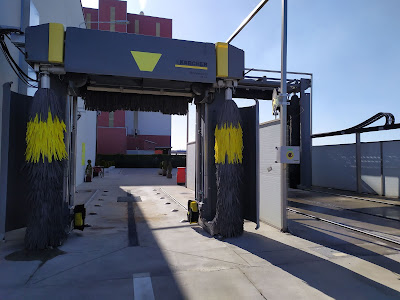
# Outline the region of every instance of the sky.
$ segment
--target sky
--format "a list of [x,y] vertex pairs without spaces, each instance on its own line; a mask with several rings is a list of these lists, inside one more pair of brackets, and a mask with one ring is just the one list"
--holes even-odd
[[[400,121],[400,98],[397,88],[400,82],[400,19],[398,15],[400,8],[400,0],[288,0],[288,48],[287,59],[288,71],[313,73],[313,94],[312,133],[320,133],[345,129],[358,124],[379,112],[390,112]],[[259,0],[128,0],[128,13],[138,13],[143,10],[146,15],[173,19],[173,38],[205,42],[225,42],[243,20],[259,2]],[[249,68],[280,70],[281,24],[281,0],[270,0],[264,7],[230,44],[245,50],[245,66]],[[172,116],[172,149],[186,149],[186,116]],[[361,134],[361,141],[400,140],[400,129]],[[313,139],[313,145],[355,143],[355,135]],[[260,123],[273,119],[271,101],[260,101]],[[189,140],[194,141],[194,108],[190,106],[189,121]],[[83,6],[97,8],[99,0],[82,0]],[[249,100],[236,102],[241,106],[253,105],[255,101]],[[385,122],[381,121],[375,124],[380,125]]]

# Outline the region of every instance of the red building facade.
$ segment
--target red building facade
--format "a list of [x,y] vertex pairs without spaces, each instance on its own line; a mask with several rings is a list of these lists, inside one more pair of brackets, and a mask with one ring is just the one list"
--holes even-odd
[[[97,122],[97,154],[121,154],[134,153],[140,151],[154,151],[155,147],[171,147],[171,117],[156,113],[116,111],[114,112],[101,112],[98,117]],[[172,20],[168,19],[127,13],[127,2],[115,0],[99,0],[99,9],[83,8],[84,15],[88,29],[112,31],[126,33],[139,34],[163,37],[168,38],[172,38]]]

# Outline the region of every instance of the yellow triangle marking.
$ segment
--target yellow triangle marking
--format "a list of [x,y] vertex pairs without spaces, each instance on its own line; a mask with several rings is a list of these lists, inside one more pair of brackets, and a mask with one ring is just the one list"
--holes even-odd
[[131,53],[137,64],[141,72],[142,71],[152,72],[157,64],[162,54],[158,53],[143,52],[137,51],[131,51]]

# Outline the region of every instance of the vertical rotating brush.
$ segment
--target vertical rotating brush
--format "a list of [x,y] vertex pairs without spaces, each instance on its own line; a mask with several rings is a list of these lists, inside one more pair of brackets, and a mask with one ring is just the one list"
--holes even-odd
[[29,212],[28,223],[25,238],[25,247],[31,250],[42,249],[59,246],[66,238],[66,227],[68,223],[68,209],[67,205],[63,200],[63,178],[65,161],[68,157],[64,141],[64,134],[67,129],[63,120],[59,100],[54,91],[46,88],[42,88],[37,90],[33,98],[27,126],[26,138],[25,169],[30,187],[30,191],[28,196],[29,202]]
[[233,100],[226,100],[220,114],[217,125],[215,129],[215,155],[217,188],[217,193],[216,214],[214,218],[211,222],[211,231],[213,235],[219,235],[223,237],[233,237],[241,235],[243,231],[243,218],[240,197],[240,189],[242,172],[243,146],[243,133],[241,125],[241,119],[238,107]]

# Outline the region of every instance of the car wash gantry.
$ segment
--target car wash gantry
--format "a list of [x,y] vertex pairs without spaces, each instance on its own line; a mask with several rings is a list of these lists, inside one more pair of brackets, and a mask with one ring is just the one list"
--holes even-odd
[[[258,222],[257,164],[258,134],[258,105],[239,109],[232,98],[272,100],[273,91],[280,87],[280,79],[246,76],[244,57],[244,51],[226,43],[207,43],[105,31],[100,31],[69,27],[65,29],[61,24],[52,23],[26,28],[26,60],[40,75],[40,91],[47,88],[48,94],[37,96],[35,101],[50,103],[68,95],[83,98],[87,110],[111,112],[117,110],[148,111],[182,115],[188,113],[188,104],[194,101],[196,108],[196,203],[189,203],[190,221],[196,221],[211,234],[226,237],[237,236],[243,232],[243,218]],[[31,143],[38,145],[29,149],[41,159],[28,161],[32,168],[45,162],[49,164],[66,158],[57,138],[49,138],[47,146],[37,141],[31,131]],[[288,94],[302,92],[310,87],[310,79],[296,79],[287,81]],[[54,108],[49,108],[37,114],[39,123],[52,121],[55,125],[58,121],[49,113]],[[41,186],[52,186],[53,176],[42,178]],[[28,130],[35,130],[35,115],[31,114]]]

